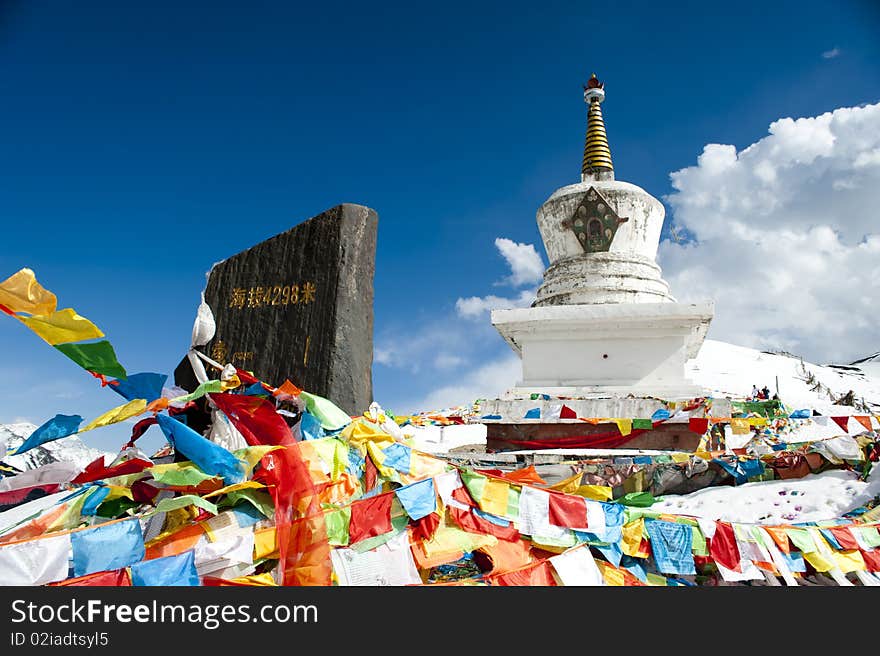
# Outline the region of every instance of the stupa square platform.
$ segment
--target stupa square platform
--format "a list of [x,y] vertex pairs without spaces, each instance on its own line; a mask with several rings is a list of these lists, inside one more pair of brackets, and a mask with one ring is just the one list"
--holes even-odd
[[497,310],[492,312],[492,323],[507,342],[522,358],[522,379],[505,396],[510,399],[525,398],[534,393],[581,398],[616,396],[636,396],[657,397],[669,400],[684,400],[703,396],[703,390],[684,377],[685,363],[697,354],[714,313],[714,303],[666,303],[566,305]]

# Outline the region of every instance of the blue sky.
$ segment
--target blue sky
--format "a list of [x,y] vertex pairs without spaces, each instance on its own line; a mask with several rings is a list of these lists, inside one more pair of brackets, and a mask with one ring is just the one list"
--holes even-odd
[[[877,102],[880,85],[880,9],[872,2],[675,3],[447,2],[430,8],[411,3],[133,2],[0,2],[0,125],[0,280],[28,266],[65,307],[71,307],[103,329],[127,370],[171,373],[188,346],[195,309],[210,265],[343,201],[369,205],[380,214],[375,283],[375,344],[386,356],[373,369],[374,397],[394,412],[413,412],[439,388],[455,389],[456,381],[511,354],[487,320],[467,322],[456,309],[457,299],[491,294],[512,297],[523,290],[499,283],[512,272],[494,243],[499,237],[534,246],[546,263],[534,213],[555,188],[578,181],[586,116],[580,87],[594,70],[606,84],[605,118],[618,178],[635,183],[663,200],[673,191],[669,174],[695,164],[706,143],[730,144],[741,150],[765,136],[772,122]],[[0,423],[23,418],[38,423],[59,412],[94,417],[120,399],[11,318],[0,323]],[[127,426],[84,435],[86,442],[108,449],[125,442]]]

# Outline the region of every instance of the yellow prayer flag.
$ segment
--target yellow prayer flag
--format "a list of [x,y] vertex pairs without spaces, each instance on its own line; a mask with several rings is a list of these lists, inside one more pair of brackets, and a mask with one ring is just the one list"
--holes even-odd
[[505,516],[507,512],[508,502],[508,484],[503,481],[491,478],[487,478],[479,502],[481,509],[485,512],[500,516]]
[[249,477],[252,471],[262,458],[269,452],[285,448],[283,445],[255,445],[236,450],[234,454],[239,460],[243,460],[247,465],[246,473]]
[[731,424],[732,433],[737,435],[748,434],[750,431],[749,420],[745,418],[731,418]]
[[56,296],[41,286],[36,280],[34,272],[30,269],[23,268],[0,284],[0,305],[4,306],[13,312],[23,312],[33,315],[50,315],[55,312],[57,301]]
[[72,308],[67,308],[51,313],[53,314],[28,317],[16,317],[50,345],[84,341],[105,336],[103,332],[89,320],[79,315]]
[[580,485],[574,494],[576,494],[585,498],[598,501],[608,501],[612,499],[613,494],[613,490],[611,486],[591,485]]
[[276,537],[276,533],[274,525],[266,528],[259,529],[254,532],[254,559],[257,560],[277,554]]
[[147,403],[145,399],[135,399],[125,404],[112,409],[94,419],[77,432],[82,433],[97,428],[120,422],[132,417],[142,414],[145,411]]
[[597,560],[596,563],[599,567],[607,586],[625,586],[625,580],[623,572],[609,564],[607,564]]
[[804,559],[808,562],[815,568],[817,572],[826,572],[835,567],[836,563],[824,557],[817,551],[813,552],[807,552],[803,553]]
[[676,453],[674,452],[670,454],[673,462],[678,463],[688,462],[688,461],[693,454],[685,453]]
[[864,571],[867,569],[863,558],[859,550],[845,551],[833,552],[834,562],[844,574],[854,571]]
[[374,442],[381,447],[388,446],[395,442],[393,437],[376,424],[363,420],[355,420],[350,423],[341,431],[340,436],[358,449],[363,454],[366,450],[366,444]]
[[761,426],[765,425],[769,423],[768,419],[764,417],[752,417],[747,419],[750,426]]
[[622,529],[622,534],[621,547],[624,554],[635,557],[646,557],[645,553],[638,551],[642,540],[644,529],[644,518],[641,517],[636,520],[630,522],[624,525]]
[[265,572],[260,574],[256,574],[229,579],[229,582],[240,585],[253,586],[279,586],[274,580],[271,573]]
[[576,494],[583,476],[582,473],[579,472],[552,485],[546,487],[546,489],[553,490],[569,494]]
[[[396,470],[388,467],[384,466],[385,456],[379,443],[372,441],[366,442],[367,451],[378,471],[381,476],[387,479],[394,480],[396,478]],[[393,438],[389,437],[393,443]]]
[[616,424],[621,435],[624,436],[630,434],[632,430],[632,418],[614,418],[613,420]]
[[258,489],[266,487],[263,484],[255,481],[247,481],[239,483],[233,484],[203,495],[204,498],[208,498],[243,489]]

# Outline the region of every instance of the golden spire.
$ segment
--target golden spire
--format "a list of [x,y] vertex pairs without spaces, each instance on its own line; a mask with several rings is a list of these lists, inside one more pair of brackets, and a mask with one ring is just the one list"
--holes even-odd
[[604,83],[599,82],[594,72],[584,89],[584,99],[588,106],[587,130],[582,167],[582,180],[590,179],[594,180],[613,179],[613,166],[605,128],[600,106],[605,97],[604,88]]

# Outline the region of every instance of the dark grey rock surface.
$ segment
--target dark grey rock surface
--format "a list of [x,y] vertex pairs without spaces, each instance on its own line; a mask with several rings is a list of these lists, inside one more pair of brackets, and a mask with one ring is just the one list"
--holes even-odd
[[[372,399],[373,311],[373,284],[378,218],[376,211],[362,205],[340,204],[213,266],[204,295],[217,323],[215,337],[199,350],[221,363],[231,363],[275,387],[287,379],[306,391],[328,398],[349,414],[359,414],[367,410]],[[175,384],[190,391],[198,384],[186,357],[175,371]]]

